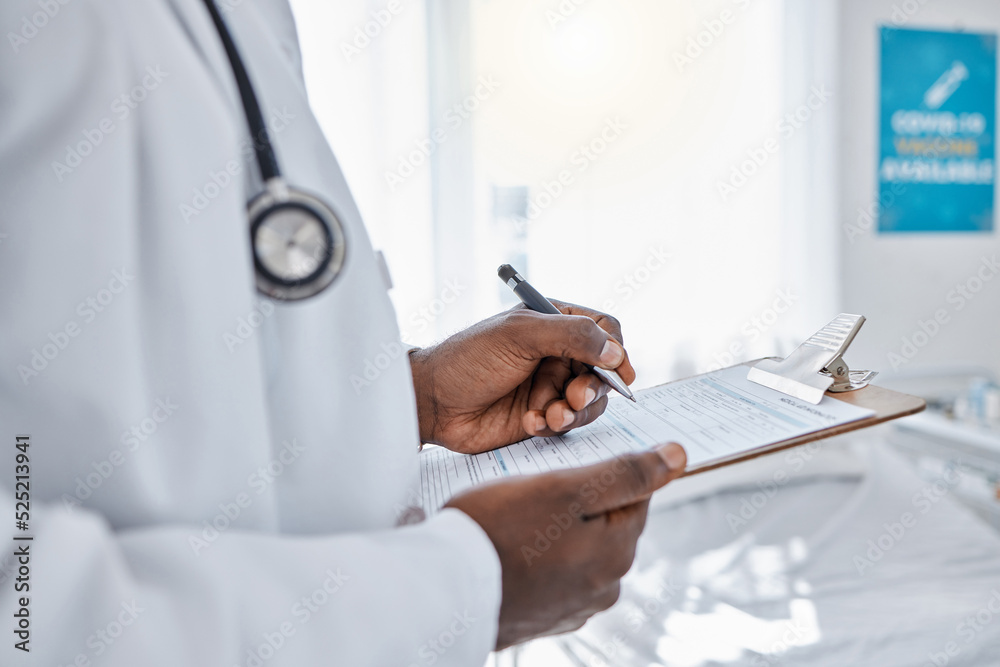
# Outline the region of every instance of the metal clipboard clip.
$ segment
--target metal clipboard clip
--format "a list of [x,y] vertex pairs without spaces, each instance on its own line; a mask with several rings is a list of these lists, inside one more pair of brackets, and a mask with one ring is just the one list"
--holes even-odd
[[841,314],[800,345],[783,360],[764,359],[749,370],[748,380],[813,404],[819,404],[825,392],[843,392],[856,390],[867,386],[876,375],[876,371],[851,371],[842,357],[866,320],[862,315]]

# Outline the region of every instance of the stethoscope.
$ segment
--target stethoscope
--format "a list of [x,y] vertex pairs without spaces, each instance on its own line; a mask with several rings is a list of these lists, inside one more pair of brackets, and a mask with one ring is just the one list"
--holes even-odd
[[253,142],[256,158],[265,189],[248,203],[248,212],[257,291],[277,300],[296,301],[316,295],[330,285],[343,269],[346,253],[346,239],[342,225],[334,211],[315,196],[291,187],[282,177],[258,101],[234,42],[213,1],[204,0],[220,35],[235,76]]

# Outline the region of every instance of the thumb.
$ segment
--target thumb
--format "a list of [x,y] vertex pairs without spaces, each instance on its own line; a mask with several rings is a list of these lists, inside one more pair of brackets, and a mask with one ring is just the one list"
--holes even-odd
[[514,329],[511,333],[539,358],[550,357],[561,357],[608,369],[615,369],[625,361],[626,355],[621,343],[613,338],[592,319],[586,316],[558,314],[543,314],[525,310],[511,312]]
[[632,505],[648,498],[655,491],[683,474],[687,463],[686,452],[678,443],[669,443],[644,452],[629,454],[579,470],[584,480],[581,489],[581,495],[586,505],[585,513],[592,516],[606,513]]

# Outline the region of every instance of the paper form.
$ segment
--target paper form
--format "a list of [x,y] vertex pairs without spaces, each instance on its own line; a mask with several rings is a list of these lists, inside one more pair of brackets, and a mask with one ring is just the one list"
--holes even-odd
[[871,416],[875,412],[824,396],[819,405],[812,405],[747,380],[748,367],[738,366],[634,393],[638,405],[618,396],[612,397],[604,415],[591,424],[557,437],[535,437],[479,455],[461,455],[439,447],[425,449],[419,456],[423,507],[428,514],[437,510],[455,494],[481,483],[509,476],[584,466],[670,441],[681,443],[687,451],[689,471],[735,454]]

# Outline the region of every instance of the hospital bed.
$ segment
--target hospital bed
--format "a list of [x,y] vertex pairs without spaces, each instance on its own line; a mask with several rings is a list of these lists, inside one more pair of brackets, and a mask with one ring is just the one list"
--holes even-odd
[[[923,665],[977,666],[1000,665],[1000,533],[961,500],[966,483],[953,469],[922,466],[905,441],[923,436],[886,426],[676,482],[656,496],[633,568],[623,581],[620,602],[574,634],[536,641],[493,657],[496,667],[620,667],[710,667],[730,665],[817,667]],[[985,459],[1000,462],[999,450]]]

